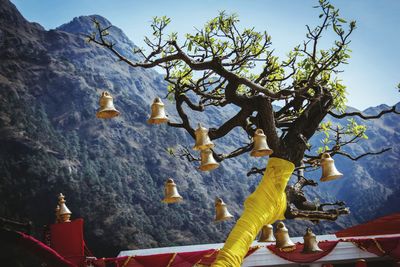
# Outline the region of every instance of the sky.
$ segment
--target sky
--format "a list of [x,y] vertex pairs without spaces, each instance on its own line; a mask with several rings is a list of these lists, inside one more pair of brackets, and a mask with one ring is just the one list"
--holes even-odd
[[[149,26],[152,17],[166,15],[172,19],[169,29],[174,32],[185,33],[194,32],[194,27],[200,28],[206,21],[216,16],[222,10],[239,15],[240,23],[243,27],[254,27],[259,31],[267,31],[272,37],[272,47],[277,55],[283,59],[290,50],[303,41],[306,31],[305,25],[316,26],[319,21],[318,16],[321,11],[312,7],[318,4],[317,0],[304,0],[300,1],[288,0],[275,1],[271,0],[209,0],[195,1],[171,0],[167,1],[155,0],[148,1],[122,0],[11,0],[17,7],[25,18],[33,22],[37,22],[47,29],[52,29],[71,20],[76,16],[97,14],[103,16],[116,26],[122,29],[133,42],[140,47],[144,47],[143,37],[152,33]],[[338,76],[347,87],[348,95],[348,105],[362,110],[368,107],[383,104],[392,105],[400,101],[400,94],[396,87],[400,80],[400,0],[332,0],[331,3],[340,10],[341,17],[349,21],[354,19],[357,23],[357,30],[352,34],[350,48],[352,52],[349,64],[342,67],[343,72]],[[329,42],[325,42],[322,48],[329,48]]]

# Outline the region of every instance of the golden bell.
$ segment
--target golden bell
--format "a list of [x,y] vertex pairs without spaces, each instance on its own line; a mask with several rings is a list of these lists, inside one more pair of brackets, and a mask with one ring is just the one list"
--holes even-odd
[[167,203],[174,203],[179,202],[183,200],[182,196],[178,193],[176,186],[176,185],[173,180],[173,179],[170,178],[166,181],[164,191],[165,192],[165,196],[162,202]]
[[253,136],[254,143],[253,148],[250,154],[253,157],[257,157],[268,156],[272,154],[273,152],[273,150],[269,148],[268,144],[267,143],[266,135],[264,133],[262,129],[258,129],[255,131],[254,138]]
[[195,135],[196,139],[195,144],[193,148],[195,150],[204,150],[208,148],[213,148],[214,146],[213,142],[210,139],[208,135],[208,129],[204,127],[203,127],[199,122],[198,127],[195,131]]
[[96,117],[99,118],[106,119],[115,117],[121,114],[120,113],[119,111],[115,109],[113,102],[113,98],[107,91],[103,91],[105,92],[102,92],[99,102],[100,107],[97,113],[96,112]]
[[277,225],[277,228],[275,233],[274,234],[274,235],[276,239],[276,247],[283,251],[293,251],[296,247],[296,246],[291,240],[288,233],[288,230],[283,222],[279,222]]
[[154,100],[152,105],[151,106],[151,115],[149,119],[146,121],[150,124],[159,124],[168,122],[168,119],[165,112],[165,106],[164,104],[159,97],[156,97]]
[[339,178],[343,176],[343,174],[339,172],[336,168],[334,164],[334,160],[332,159],[328,153],[323,153],[321,156],[321,163],[320,163],[322,170],[322,175],[320,179],[320,181],[324,181],[322,182],[333,180]]
[[215,210],[216,214],[215,219],[214,221],[217,222],[228,220],[233,218],[234,216],[231,214],[229,212],[226,205],[222,199],[220,198],[216,198],[215,203]]
[[201,158],[201,164],[198,168],[202,171],[210,171],[216,169],[219,165],[214,158],[213,155],[212,151],[209,149],[204,149],[206,150],[201,150],[200,154]]
[[304,245],[302,253],[312,253],[324,251],[318,247],[318,241],[316,240],[316,236],[312,231],[310,228],[307,228],[306,234],[303,236],[304,240]]
[[58,212],[59,216],[59,222],[70,222],[70,218],[72,213],[71,212],[67,207],[65,203],[66,202],[65,199],[64,195],[61,192],[58,197],[58,202],[59,208],[60,208]]
[[268,225],[264,225],[262,228],[260,236],[258,240],[258,242],[271,242],[275,241],[275,239],[273,235],[273,226],[271,224],[266,224]]

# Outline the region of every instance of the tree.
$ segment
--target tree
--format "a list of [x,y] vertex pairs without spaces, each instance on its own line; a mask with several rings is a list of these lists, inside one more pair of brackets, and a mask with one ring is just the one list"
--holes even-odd
[[[258,32],[253,28],[241,30],[238,26],[239,17],[222,12],[193,34],[186,34],[184,43],[179,45],[177,33],[166,34],[166,28],[171,20],[166,17],[155,17],[151,25],[153,33],[151,38],[146,37],[145,42],[150,49],[149,53],[137,47],[132,52],[141,56],[142,62],[134,62],[123,56],[107,38],[109,26],[105,28],[94,20],[96,31],[87,36],[89,42],[95,43],[109,50],[120,60],[133,67],[150,68],[159,67],[165,71],[165,80],[169,83],[167,97],[174,100],[181,122],[168,122],[171,127],[183,128],[195,139],[195,131],[185,109],[203,112],[210,106],[223,107],[228,104],[237,106],[240,111],[217,128],[208,129],[210,140],[216,140],[228,134],[236,127],[243,129],[244,135],[250,139],[258,128],[262,129],[267,136],[268,144],[273,150],[271,157],[283,159],[294,164],[298,179],[294,186],[286,186],[287,201],[286,218],[299,218],[317,221],[322,219],[335,220],[339,215],[349,213],[343,202],[318,204],[307,201],[303,192],[303,186],[317,186],[316,182],[305,177],[303,172],[318,167],[322,153],[345,156],[355,160],[367,155],[384,153],[389,148],[360,155],[350,155],[343,152],[343,147],[365,137],[366,128],[352,120],[345,126],[321,123],[328,114],[336,118],[357,116],[363,119],[376,119],[389,112],[400,113],[393,107],[374,116],[367,116],[358,112],[345,113],[346,89],[338,78],[341,64],[346,64],[350,56],[349,38],[356,27],[355,21],[348,22],[339,16],[338,10],[325,0],[320,0],[317,7],[321,10],[319,26],[314,27],[306,26],[307,31],[304,41],[290,52],[285,60],[281,61],[273,54],[271,47],[271,37],[265,32]],[[250,143],[227,154],[220,154],[213,149],[214,158],[219,162],[249,152],[254,144]],[[321,148],[314,153],[308,142],[316,132],[324,132],[326,137]],[[323,33],[333,33],[336,37],[332,47],[325,49],[319,48]],[[248,174],[263,173],[265,169],[252,168]],[[184,151],[190,160],[197,159],[188,151]],[[273,109],[273,103],[281,103],[278,110]],[[262,66],[261,72],[255,73],[257,66]],[[336,206],[331,209],[323,209],[326,205]]]

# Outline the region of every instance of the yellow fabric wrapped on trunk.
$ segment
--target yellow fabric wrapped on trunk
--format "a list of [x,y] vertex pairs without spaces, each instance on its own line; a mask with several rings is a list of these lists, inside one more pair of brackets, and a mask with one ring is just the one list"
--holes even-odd
[[220,250],[216,260],[212,266],[215,267],[235,267],[240,265],[250,246],[261,229],[264,224],[271,224],[278,220],[284,219],[284,213],[286,209],[286,198],[285,189],[289,179],[294,169],[294,164],[286,160],[278,158],[270,158],[267,165],[266,170],[260,183],[255,191],[245,200],[243,213],[232,230],[227,239],[223,248]]

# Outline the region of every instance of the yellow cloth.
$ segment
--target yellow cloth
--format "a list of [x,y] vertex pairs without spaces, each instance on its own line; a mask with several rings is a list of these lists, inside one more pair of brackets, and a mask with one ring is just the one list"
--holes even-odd
[[278,158],[270,158],[267,165],[266,170],[262,179],[256,190],[244,201],[244,211],[229,235],[224,246],[219,252],[216,260],[212,266],[215,267],[233,267],[240,266],[244,257],[247,253],[250,246],[261,229],[264,224],[271,224],[278,220],[284,219],[284,213],[286,209],[286,199],[285,188],[294,169],[294,164],[288,161]]

